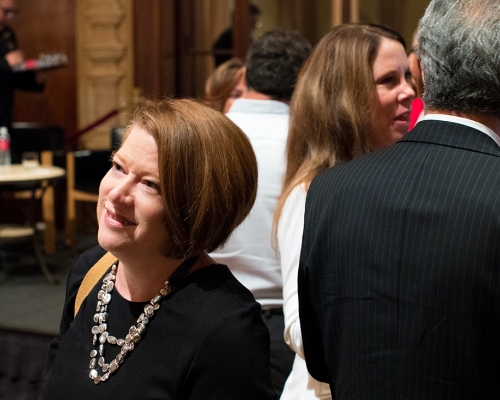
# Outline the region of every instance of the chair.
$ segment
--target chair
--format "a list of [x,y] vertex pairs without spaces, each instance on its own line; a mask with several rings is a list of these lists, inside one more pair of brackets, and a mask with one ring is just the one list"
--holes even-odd
[[[39,195],[41,197],[42,207],[42,218],[45,225],[44,234],[44,246],[46,254],[54,254],[56,250],[56,233],[55,210],[55,204],[54,187],[45,182],[44,187]],[[42,151],[40,159],[41,165],[49,166],[53,164],[53,152],[49,151]]]
[[84,150],[85,151],[68,152],[66,156],[67,198],[65,237],[66,244],[70,247],[72,252],[75,253],[77,248],[77,234],[76,225],[77,221],[76,206],[76,202],[92,202],[97,203],[98,199],[98,191],[100,182],[111,166],[111,150],[100,150],[96,151]]
[[[48,125],[36,123],[18,122],[14,122],[10,131],[11,141],[11,154],[13,163],[20,163],[23,152],[40,152],[40,163],[43,165],[53,165],[53,160],[54,152],[62,151],[64,146],[64,129],[57,125]],[[54,254],[56,250],[56,235],[55,212],[54,189],[50,186],[43,190],[37,190],[35,194],[35,198],[41,198],[42,204],[42,218],[45,225],[44,236],[44,248],[46,254]],[[15,198],[28,198],[32,196],[32,192],[21,192],[15,194]]]
[[[35,228],[31,226],[13,225],[0,225],[0,250],[3,250],[5,245],[6,246],[26,241],[31,241],[34,255],[36,260],[49,284],[57,284],[61,282],[58,276],[51,273],[41,252],[39,246]],[[2,254],[0,254],[1,259]]]
[[[35,198],[41,200],[41,207],[43,224],[44,240],[44,249],[46,254],[54,254],[56,250],[56,234],[54,188],[44,181],[42,184],[42,188],[37,189],[33,192],[32,190],[26,190],[16,191],[13,196],[17,199],[28,199]],[[40,164],[44,166],[49,166],[53,165],[53,155],[52,151],[43,151],[40,155]]]

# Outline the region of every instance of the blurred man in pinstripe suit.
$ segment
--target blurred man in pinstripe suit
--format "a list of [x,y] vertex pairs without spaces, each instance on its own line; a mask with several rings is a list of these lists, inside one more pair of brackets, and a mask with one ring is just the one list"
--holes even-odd
[[334,399],[500,399],[500,136],[500,2],[496,0],[432,0],[419,25],[419,47],[411,69],[422,92],[427,116],[396,144],[327,171],[314,180],[308,192],[299,276],[300,315],[307,365],[313,377],[330,384]]

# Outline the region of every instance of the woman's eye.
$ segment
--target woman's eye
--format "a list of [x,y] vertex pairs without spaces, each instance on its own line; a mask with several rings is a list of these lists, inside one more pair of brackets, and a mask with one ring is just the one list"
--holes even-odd
[[386,78],[382,78],[379,82],[379,84],[383,84],[386,85],[394,83],[395,81],[394,77],[384,77]]
[[112,162],[112,169],[116,170],[117,171],[121,171],[122,169],[122,168],[117,162],[113,161]]
[[229,98],[234,98],[234,99],[238,98],[242,96],[242,92],[239,90],[233,90],[230,94]]
[[158,186],[155,182],[147,180],[145,182],[145,186],[149,188],[156,189],[158,188]]

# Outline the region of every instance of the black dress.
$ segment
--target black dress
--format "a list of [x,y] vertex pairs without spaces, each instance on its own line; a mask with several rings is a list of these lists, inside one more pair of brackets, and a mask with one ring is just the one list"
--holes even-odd
[[[218,264],[207,267],[192,273],[182,280],[172,293],[163,299],[140,342],[116,372],[105,382],[96,385],[89,377],[90,352],[93,348],[91,331],[97,300],[97,293],[101,286],[100,281],[83,303],[77,316],[73,320],[74,300],[80,283],[87,271],[105,252],[102,248],[96,247],[86,252],[75,262],[68,280],[68,287],[61,325],[60,337],[56,339],[51,347],[46,380],[42,392],[41,400],[66,399],[192,399],[277,399],[270,379],[269,356],[269,334],[261,318],[260,306],[253,298],[250,292],[237,281],[226,266]],[[109,315],[108,330],[110,335],[123,338],[142,312],[145,303],[134,303],[126,300],[114,289],[108,308]],[[106,362],[111,361],[120,347],[106,344],[105,356]]]

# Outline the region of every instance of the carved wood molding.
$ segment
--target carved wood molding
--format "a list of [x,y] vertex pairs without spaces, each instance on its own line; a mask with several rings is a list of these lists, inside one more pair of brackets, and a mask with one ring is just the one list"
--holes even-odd
[[[133,85],[133,0],[77,0],[76,18],[77,24],[77,53],[79,69],[77,74],[78,86],[78,124],[79,128],[86,126],[114,109],[122,108],[128,101]],[[79,142],[81,148],[100,149],[109,148],[111,127],[125,122],[123,114],[109,120],[83,136]]]

